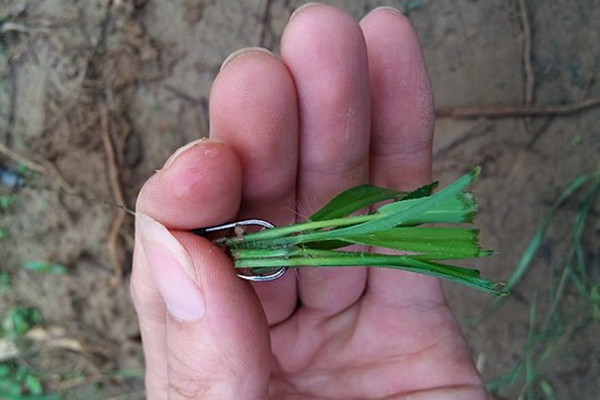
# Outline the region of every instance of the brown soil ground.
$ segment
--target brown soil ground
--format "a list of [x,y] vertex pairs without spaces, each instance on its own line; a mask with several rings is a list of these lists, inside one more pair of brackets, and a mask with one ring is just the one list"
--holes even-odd
[[[143,363],[136,319],[127,294],[133,229],[131,219],[112,205],[123,202],[131,208],[141,185],[175,148],[208,133],[207,102],[210,84],[227,54],[244,46],[262,45],[277,51],[279,38],[290,13],[304,2],[293,0],[189,0],[173,1],[133,0],[47,1],[0,0],[0,166],[6,175],[26,164],[30,171],[22,188],[3,181],[0,193],[16,199],[13,205],[1,211],[0,270],[12,274],[12,288],[1,295],[0,314],[17,304],[39,308],[45,320],[22,359],[41,372],[52,390],[61,390],[64,398],[143,398]],[[423,43],[439,108],[473,106],[478,108],[470,118],[438,117],[435,150],[435,176],[445,184],[479,163],[485,170],[475,189],[482,208],[478,224],[484,231],[483,243],[500,254],[479,264],[485,276],[505,281],[517,264],[539,223],[571,179],[598,169],[600,149],[600,106],[562,114],[548,112],[533,118],[516,117],[488,118],[481,114],[483,106],[505,106],[521,112],[528,104],[541,109],[551,105],[576,106],[580,101],[600,96],[600,28],[600,0],[560,0],[354,1],[325,1],[347,10],[358,18],[379,4],[407,8]],[[481,372],[488,382],[516,366],[526,353],[530,313],[535,304],[541,317],[552,305],[551,288],[556,286],[571,245],[572,222],[580,205],[575,201],[566,202],[543,242],[539,256],[516,290],[490,318],[472,323],[492,303],[490,296],[455,285],[447,285],[447,294],[460,319]],[[563,319],[556,340],[533,354],[555,349],[540,365],[539,373],[561,399],[597,399],[600,392],[600,327],[597,319]],[[583,237],[590,276],[598,281],[600,229],[596,204]],[[23,269],[25,261],[42,260],[68,267],[66,275],[44,274]],[[574,310],[582,304],[577,291],[568,287],[559,309]],[[522,385],[504,386],[496,398],[517,398]]]

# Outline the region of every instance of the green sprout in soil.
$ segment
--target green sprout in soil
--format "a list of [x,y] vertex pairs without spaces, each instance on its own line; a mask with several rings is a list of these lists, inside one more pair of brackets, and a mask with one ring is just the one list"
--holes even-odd
[[[550,227],[559,213],[569,211],[564,207],[567,202],[579,202],[570,234],[563,239],[569,242],[568,250],[560,258],[560,274],[550,273],[548,285],[534,290],[530,308],[529,331],[522,355],[511,369],[487,384],[488,391],[499,394],[516,390],[517,395],[510,397],[521,400],[546,399],[554,399],[558,398],[551,378],[546,367],[560,361],[561,355],[573,353],[569,345],[574,342],[576,337],[588,337],[594,335],[588,330],[600,323],[600,285],[597,268],[590,264],[594,254],[589,241],[584,234],[594,227],[594,207],[600,195],[600,169],[592,173],[576,177],[558,197],[537,228],[528,246],[515,269],[508,279],[506,288],[517,290],[525,275],[536,266]],[[478,322],[490,317],[503,303],[496,298],[491,307]],[[546,301],[550,306],[540,307],[541,299]]]
[[31,329],[42,321],[42,317],[40,312],[37,309],[29,307],[15,307],[8,310],[1,323],[0,328],[0,337],[4,337],[12,340],[18,338],[22,337]]
[[67,273],[67,269],[64,265],[52,263],[47,261],[39,260],[35,260],[33,261],[26,261],[24,264],[24,268],[28,270],[41,273],[45,273],[57,275],[63,275]]
[[7,293],[11,290],[12,286],[12,276],[10,273],[6,272],[0,272],[0,294],[5,293]]
[[[10,355],[10,351],[2,354],[3,358],[0,362],[0,399],[15,400],[59,400],[59,395],[44,395],[42,379],[38,372],[25,362],[21,357],[14,355]],[[31,329],[42,322],[42,315],[36,308],[17,306],[6,311],[5,315],[2,316],[0,326],[0,344],[10,348],[10,344],[21,341]]]
[[59,395],[43,395],[43,386],[42,381],[35,371],[25,365],[18,364],[16,361],[0,363],[0,398],[10,400],[59,400]]
[[12,205],[13,205],[15,201],[15,197],[11,194],[2,194],[4,195],[0,195],[0,211],[5,211],[9,210]]
[[[434,195],[435,182],[408,193],[367,185],[358,186],[341,193],[310,218],[307,222],[224,238],[216,239],[215,243],[229,251],[234,260],[236,268],[250,269],[255,273],[265,272],[273,268],[333,267],[354,266],[384,267],[421,273],[456,282],[496,295],[505,295],[503,284],[481,278],[478,270],[446,264],[439,261],[485,257],[490,256],[493,252],[481,249],[479,242],[479,230],[468,227],[447,225],[472,223],[477,212],[476,200],[467,189],[477,178],[480,172],[478,167]],[[350,251],[343,248],[358,244],[400,251],[397,255],[381,254],[364,251]],[[362,216],[354,213],[372,207],[383,201],[389,201],[372,212]],[[430,226],[433,224],[444,224],[444,226]]]

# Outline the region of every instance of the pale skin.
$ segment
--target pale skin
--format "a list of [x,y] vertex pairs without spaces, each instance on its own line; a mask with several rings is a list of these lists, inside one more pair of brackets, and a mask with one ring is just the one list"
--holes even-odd
[[140,323],[146,361],[146,383],[148,399],[444,399],[479,400],[488,398],[469,351],[437,279],[409,273],[376,268],[304,269],[271,282],[250,284],[236,277],[230,258],[210,242],[186,231],[246,217],[263,218],[280,226],[302,220],[342,190],[365,183],[406,190],[431,182],[431,146],[433,130],[433,105],[431,89],[420,45],[408,19],[390,8],[375,9],[358,23],[342,11],[325,5],[309,5],[296,13],[285,28],[279,57],[257,49],[246,49],[229,58],[216,79],[210,94],[210,139],[184,148],[146,182],[138,198],[137,211],[152,217],[154,221],[138,216],[131,292]]

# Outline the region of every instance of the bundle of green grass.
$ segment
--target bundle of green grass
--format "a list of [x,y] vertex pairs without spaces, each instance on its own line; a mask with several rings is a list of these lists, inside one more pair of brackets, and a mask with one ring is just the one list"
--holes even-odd
[[[256,274],[276,268],[336,267],[353,266],[384,267],[426,274],[459,283],[497,295],[506,295],[503,284],[481,278],[478,270],[451,265],[441,261],[485,257],[492,255],[492,251],[482,249],[479,242],[479,231],[464,224],[472,224],[477,213],[477,206],[473,194],[467,190],[480,174],[481,168],[477,167],[447,187],[434,193],[437,181],[411,192],[404,192],[367,185],[355,187],[338,195],[305,222],[261,231],[216,239],[216,243],[230,252],[237,268],[250,269]],[[392,255],[361,251],[352,251],[344,248],[356,244],[398,250],[400,254]],[[368,214],[356,215],[359,210],[374,208],[380,202],[386,202]]]

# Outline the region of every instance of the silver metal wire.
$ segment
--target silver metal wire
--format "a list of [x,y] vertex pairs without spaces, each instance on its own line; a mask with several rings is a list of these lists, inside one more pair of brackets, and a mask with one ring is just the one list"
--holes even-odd
[[[249,219],[247,220],[242,220],[205,228],[201,228],[193,230],[194,233],[201,235],[232,229],[234,229],[239,226],[259,226],[265,229],[270,229],[276,226],[267,221],[259,219]],[[263,273],[249,273],[251,274],[238,273],[237,276],[242,279],[254,282],[263,282],[272,281],[277,279],[284,275],[287,270],[287,267],[281,267],[274,271],[270,268]]]

